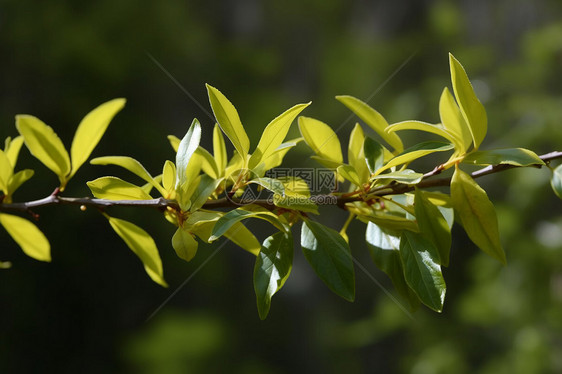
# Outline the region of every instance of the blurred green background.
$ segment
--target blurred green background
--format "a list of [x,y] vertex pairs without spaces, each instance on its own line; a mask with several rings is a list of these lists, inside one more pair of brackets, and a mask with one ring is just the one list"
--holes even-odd
[[[170,133],[181,137],[195,116],[203,123],[203,144],[210,145],[212,126],[204,82],[219,88],[235,104],[254,144],[269,120],[296,103],[314,101],[304,113],[336,126],[346,123],[340,132],[344,145],[356,120],[333,97],[345,93],[367,100],[391,122],[410,119],[438,122],[437,102],[443,86],[449,86],[448,51],[463,63],[489,113],[489,134],[482,147],[523,146],[542,154],[562,147],[562,4],[559,0],[463,1],[263,1],[253,0],[162,2],[112,1],[82,2],[70,1],[44,2],[0,0],[0,138],[16,135],[14,114],[34,114],[54,128],[68,147],[78,123],[87,112],[110,98],[127,97],[127,105],[114,121],[92,156],[129,155],[141,161],[153,175],[159,173],[164,161],[175,157],[165,137]],[[133,221],[153,235],[159,247],[170,289],[163,289],[150,281],[137,258],[127,249],[100,214],[71,207],[43,208],[38,225],[52,241],[53,263],[44,264],[24,256],[5,232],[0,231],[1,259],[13,262],[13,268],[0,272],[0,361],[1,372],[162,373],[232,372],[237,373],[349,372],[414,373],[562,373],[562,202],[555,198],[548,183],[549,170],[514,170],[479,180],[497,206],[503,243],[509,260],[505,267],[479,252],[456,227],[450,265],[444,272],[448,287],[445,309],[441,315],[422,308],[409,318],[370,278],[357,268],[357,298],[351,304],[330,293],[309,267],[297,247],[294,271],[283,290],[275,296],[268,320],[258,320],[252,284],[253,257],[231,245],[200,246],[198,256],[189,264],[176,257],[169,241],[174,230],[157,212],[117,208],[111,214]],[[34,168],[37,174],[14,197],[20,201],[46,196],[56,187],[57,179],[24,150],[17,169]],[[64,194],[71,196],[89,196],[85,181],[104,175],[117,175],[135,182],[132,176],[110,167],[84,165]],[[365,226],[357,222],[350,229],[352,251],[375,279],[391,290],[390,281],[371,264],[363,239]],[[287,166],[312,166],[306,147],[299,146],[287,156]],[[346,217],[328,212],[321,220],[337,229]],[[192,274],[192,278],[147,322],[152,313]],[[194,99],[185,94],[158,65],[166,69]],[[408,145],[415,144],[417,133],[407,133]],[[249,227],[265,233],[268,229],[250,222]]]

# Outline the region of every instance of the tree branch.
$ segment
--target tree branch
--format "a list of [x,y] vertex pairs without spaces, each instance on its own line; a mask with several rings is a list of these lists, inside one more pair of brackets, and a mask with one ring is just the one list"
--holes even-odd
[[[160,210],[164,210],[169,207],[176,210],[180,209],[176,201],[161,198],[146,200],[110,200],[91,198],[60,197],[56,193],[42,199],[26,202],[4,204],[0,202],[0,211],[15,211],[32,213],[32,209],[52,205],[74,205],[92,207],[102,210],[106,208],[115,206],[146,207]],[[451,177],[435,179],[430,178],[441,173],[442,169],[438,166],[433,170],[425,174],[421,182],[414,186],[392,182],[384,186],[378,187],[368,195],[374,198],[378,196],[402,194],[412,191],[416,188],[427,188],[449,186],[451,182]],[[235,208],[251,203],[260,205],[269,209],[277,208],[270,199],[245,200],[238,200],[230,198],[223,198],[215,200],[210,200],[203,205],[203,209]],[[329,202],[324,205],[336,205],[345,209],[345,203],[357,201],[363,201],[363,197],[359,195],[351,196],[338,196],[333,204],[328,203],[334,201],[333,195],[316,195],[315,198],[318,203],[324,201]],[[514,168],[520,168],[520,166],[501,164],[485,167],[472,173],[471,177],[476,178]],[[547,164],[553,160],[562,158],[562,152],[556,151],[538,157]]]

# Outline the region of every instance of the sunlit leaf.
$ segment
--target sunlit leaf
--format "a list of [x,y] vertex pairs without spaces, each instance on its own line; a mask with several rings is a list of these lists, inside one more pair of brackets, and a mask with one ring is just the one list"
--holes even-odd
[[176,178],[176,190],[178,190],[187,182],[189,177],[186,173],[186,171],[189,162],[193,154],[196,150],[198,148],[201,136],[201,127],[197,119],[194,119],[186,134],[180,142],[176,156],[176,163],[175,161],[177,175]]
[[250,143],[247,135],[240,120],[238,113],[232,103],[217,89],[207,84],[207,89],[211,107],[219,125],[222,130],[230,140],[238,152],[242,157],[243,160],[245,160],[250,148]]
[[558,197],[562,199],[562,165],[560,165],[553,170],[553,174],[551,180],[551,185],[553,190]]
[[400,240],[400,254],[404,268],[404,275],[407,283],[425,305],[438,312],[442,312],[446,289],[445,282],[437,258],[437,250],[431,242],[421,235],[408,231],[403,231]]
[[365,137],[361,126],[357,123],[351,133],[350,136],[348,148],[348,163],[355,168],[360,181],[367,182],[370,174],[365,160],[364,149],[363,149]]
[[283,196],[285,193],[284,187],[282,182],[276,179],[267,177],[263,177],[261,178],[256,178],[249,181],[248,183],[256,184],[266,189],[275,193]]
[[262,176],[266,171],[281,165],[284,158],[287,153],[291,148],[295,147],[298,143],[305,139],[301,138],[295,139],[281,144],[270,156],[265,159],[260,163],[260,167],[262,167],[262,170],[254,170],[258,175]]
[[103,157],[95,158],[90,161],[91,164],[96,165],[114,165],[119,166],[129,171],[149,183],[155,188],[163,195],[167,194],[162,186],[158,183],[155,180],[142,165],[136,160],[130,157],[126,156],[105,156]]
[[58,176],[62,187],[66,184],[67,176],[71,169],[70,158],[62,142],[53,129],[37,118],[29,115],[16,115],[16,126],[21,135],[24,137],[25,143],[30,152],[34,156]]
[[37,260],[41,261],[50,262],[51,260],[50,245],[44,234],[31,222],[21,217],[7,214],[0,214],[0,223],[14,240],[22,249],[25,254]]
[[344,240],[338,232],[319,223],[306,219],[302,224],[301,237],[301,246],[305,257],[320,279],[335,293],[349,301],[353,301],[355,296],[355,279],[352,256],[348,243]]
[[381,172],[390,168],[396,166],[403,164],[407,164],[417,159],[432,153],[437,152],[441,152],[450,150],[454,148],[452,144],[445,143],[441,142],[431,141],[421,143],[409,148],[399,155],[390,160],[387,164],[377,170],[377,173],[381,173]]
[[384,180],[395,181],[399,183],[410,184],[416,184],[420,182],[423,178],[423,174],[415,172],[414,170],[408,169],[398,171],[389,173],[386,173],[377,175],[375,179],[380,180]]
[[213,179],[207,175],[203,175],[197,187],[191,196],[191,204],[190,209],[192,212],[197,210],[201,208],[222,181],[222,178],[218,179]]
[[469,149],[472,142],[472,135],[467,125],[453,96],[448,89],[445,87],[442,93],[439,104],[439,110],[441,122],[446,130],[457,139],[457,144],[462,145],[458,149],[459,153],[464,154]]
[[20,135],[11,140],[4,150],[13,168],[16,166],[19,153],[24,142],[24,138]]
[[290,274],[293,260],[293,240],[290,232],[279,232],[269,237],[264,241],[254,267],[254,289],[256,294],[257,306],[260,319],[265,319],[269,311],[271,303],[271,299],[274,294],[281,289]]
[[477,149],[486,135],[487,131],[487,115],[484,107],[477,97],[466,73],[459,61],[451,54],[449,54],[451,77],[454,93],[462,114],[471,132],[474,144],[474,148]]
[[346,106],[368,125],[385,141],[394,148],[397,153],[403,152],[403,145],[401,139],[395,133],[389,133],[385,131],[388,126],[387,122],[381,114],[364,102],[354,97],[342,95],[335,98]]
[[8,194],[12,194],[24,183],[28,180],[34,175],[34,171],[30,169],[25,169],[16,173],[11,177],[7,187],[8,193]]
[[88,158],[104,134],[110,122],[119,111],[124,107],[126,100],[122,98],[118,98],[102,104],[90,112],[83,118],[78,127],[74,136],[71,147],[72,172],[69,178],[73,176],[79,168]]
[[481,165],[489,165],[506,164],[518,166],[544,165],[544,162],[533,152],[529,150],[521,148],[511,148],[507,149],[498,149],[487,151],[477,151],[469,153],[462,161],[466,163]]
[[501,246],[499,234],[497,215],[494,207],[486,193],[472,178],[472,177],[458,168],[456,168],[451,181],[451,202],[460,219],[461,223],[469,237],[481,250],[505,264],[506,260],[505,254]]
[[95,197],[100,199],[115,200],[148,200],[153,198],[140,187],[115,177],[108,176],[106,177],[101,177],[93,181],[86,182],[88,186]]
[[168,287],[163,277],[163,269],[159,253],[156,244],[150,235],[145,231],[131,222],[105,215],[114,231],[117,233],[126,244],[141,260],[147,273],[153,281],[165,287]]
[[415,211],[416,219],[422,235],[424,236],[434,244],[438,250],[438,257],[435,261],[444,266],[448,266],[449,262],[449,257],[452,239],[449,225],[437,207],[430,202],[429,198],[424,195],[426,194],[417,188],[415,191]]
[[0,189],[7,193],[8,189],[8,185],[13,173],[13,167],[10,162],[4,151],[0,150]]
[[407,218],[403,215],[392,214],[381,211],[371,209],[366,212],[360,209],[357,209],[353,206],[349,206],[348,210],[358,215],[361,220],[366,222],[370,221],[385,229],[392,230],[407,230],[415,232],[420,232],[416,221]]
[[181,258],[186,261],[190,261],[196,254],[198,246],[197,240],[187,231],[181,228],[178,228],[172,238],[172,245],[177,255]]
[[215,158],[205,149],[199,146],[196,150],[192,157],[192,158],[197,157],[200,164],[201,170],[208,175],[213,178],[219,178],[220,173],[217,166]]
[[218,166],[219,171],[225,170],[228,160],[224,138],[218,124],[215,124],[213,131],[213,154],[216,161],[216,165]]
[[340,142],[335,132],[327,124],[315,119],[301,116],[298,120],[299,130],[309,147],[321,158],[329,160],[337,164],[338,166],[343,163],[343,159]]
[[458,142],[458,139],[445,130],[442,125],[437,125],[419,121],[411,120],[409,121],[405,121],[394,124],[387,127],[386,131],[390,133],[392,132],[406,130],[417,130],[426,132],[434,134],[442,137],[454,144],[458,144],[459,148],[462,148],[462,143]]
[[337,169],[337,173],[342,176],[347,180],[359,187],[363,186],[356,171],[354,167],[350,165],[344,164],[340,165]]
[[420,303],[419,299],[413,290],[408,286],[405,279],[403,267],[399,252],[400,242],[400,233],[386,230],[383,230],[372,222],[369,222],[365,233],[366,239],[367,247],[372,258],[377,267],[388,275],[399,294],[406,299],[409,303],[411,311],[417,309]]
[[342,162],[344,161],[339,162],[313,155],[310,158],[318,162],[322,165],[327,168],[335,169],[344,163]]
[[252,169],[262,161],[272,155],[279,145],[281,145],[289,130],[290,126],[294,120],[310,103],[300,104],[294,106],[283,113],[270,122],[263,132],[259,142],[249,161],[248,167]]
[[166,161],[163,168],[162,177],[162,185],[165,190],[170,192],[174,190],[175,186],[176,174],[176,170],[175,165],[172,161],[167,160]]
[[209,239],[210,243],[223,235],[236,223],[249,218],[257,218],[265,220],[269,222],[280,230],[286,231],[287,229],[277,215],[264,208],[254,205],[250,205],[232,210],[227,213],[218,220],[213,229],[212,235]]
[[178,151],[179,145],[181,141],[179,138],[173,135],[168,135],[168,139],[170,144],[174,150],[176,152]]

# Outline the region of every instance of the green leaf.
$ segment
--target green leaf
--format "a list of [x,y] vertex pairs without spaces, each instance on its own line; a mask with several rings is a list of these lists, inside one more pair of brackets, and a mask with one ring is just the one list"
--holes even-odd
[[385,141],[394,148],[394,150],[398,153],[402,152],[404,148],[401,139],[395,134],[386,132],[386,128],[388,127],[388,123],[381,114],[364,102],[352,96],[336,96],[336,99],[345,105],[376,132]]
[[473,139],[475,149],[477,149],[486,135],[487,131],[487,117],[485,109],[477,97],[464,69],[457,59],[451,54],[449,54],[451,77],[454,93],[464,119],[467,123]]
[[310,158],[318,162],[322,165],[327,168],[338,169],[336,168],[343,164],[343,161],[339,162],[313,155]]
[[232,103],[218,90],[210,85],[206,84],[211,107],[219,125],[222,130],[231,141],[235,148],[242,157],[245,161],[250,147],[250,143],[247,135],[240,120],[238,113]]
[[274,193],[273,199],[274,205],[281,208],[289,209],[304,212],[318,214],[318,207],[314,201],[310,197],[306,196],[282,196]]
[[411,120],[397,123],[389,126],[386,130],[389,133],[397,131],[408,130],[417,130],[426,132],[434,134],[442,137],[446,139],[450,142],[456,145],[458,144],[459,148],[461,148],[462,144],[458,142],[458,139],[445,130],[441,125],[437,125],[424,122],[420,121]]
[[218,169],[215,158],[205,149],[200,146],[196,149],[194,154],[192,155],[192,159],[198,158],[197,161],[191,161],[200,163],[201,170],[208,175],[213,178],[219,178],[220,174],[221,174]]
[[172,245],[178,256],[184,260],[189,262],[196,254],[198,246],[197,240],[187,231],[181,228],[178,228],[172,238]]
[[13,173],[13,167],[4,151],[0,150],[0,189],[4,191],[6,195],[8,192],[8,185]]
[[42,232],[31,222],[21,217],[7,214],[0,214],[0,223],[14,240],[22,249],[26,255],[40,261],[50,262],[51,260],[50,246],[49,242]]
[[560,165],[553,170],[553,174],[551,180],[551,186],[553,190],[558,197],[562,199],[562,165]]
[[[166,159],[163,169],[162,176],[162,185],[165,190],[169,193],[173,191],[175,187],[176,173],[176,168],[174,163]],[[167,199],[170,196],[165,196]]]
[[425,193],[418,189],[415,189],[415,214],[418,225],[423,236],[424,236],[434,244],[438,250],[438,263],[444,266],[448,266],[449,262],[449,257],[452,239],[449,225],[441,213],[437,206],[431,203],[428,197],[426,197]]
[[238,222],[233,225],[224,235],[226,237],[234,243],[243,249],[249,252],[255,256],[257,256],[260,250],[261,246],[256,238],[242,223]]
[[418,296],[423,303],[432,309],[438,312],[442,312],[446,289],[445,282],[440,267],[436,258],[437,254],[437,250],[431,242],[421,235],[408,231],[403,231],[401,236],[400,245],[400,253],[404,269],[404,275],[407,283]]
[[477,151],[469,153],[463,160],[463,163],[482,165],[489,165],[506,164],[520,166],[545,165],[543,161],[533,152],[529,150],[521,148],[511,148],[507,149],[498,149],[487,151]]
[[168,287],[163,277],[163,269],[159,253],[156,244],[150,235],[144,230],[130,222],[109,216],[104,214],[113,229],[133,252],[140,258],[144,266],[145,270],[152,280],[162,286]]
[[24,169],[14,174],[10,179],[7,189],[7,195],[11,195],[24,183],[28,180],[34,175],[34,171],[30,169]]
[[366,137],[364,141],[363,148],[366,163],[371,174],[373,174],[379,169],[383,166],[384,160],[384,149],[382,145],[376,141],[369,137]]
[[419,306],[420,301],[416,294],[408,285],[405,280],[403,267],[399,252],[400,244],[400,236],[399,232],[395,232],[388,230],[383,230],[374,223],[369,222],[365,233],[367,246],[372,259],[378,268],[388,275],[399,294],[409,302],[411,310],[415,310]]
[[294,120],[310,103],[296,105],[286,111],[271,121],[265,129],[255,150],[250,158],[248,167],[253,170],[261,161],[266,159],[281,145],[289,130],[290,126]]
[[199,209],[206,203],[208,199],[222,181],[222,178],[218,179],[213,179],[207,175],[203,175],[197,187],[193,193],[190,198],[191,202],[190,211],[193,212]]
[[77,129],[72,142],[71,149],[72,171],[68,179],[74,175],[82,164],[86,161],[102,137],[111,121],[118,112],[124,107],[126,100],[122,98],[118,98],[102,104],[87,114],[80,123]]
[[299,130],[308,145],[319,157],[336,163],[338,166],[343,163],[343,159],[340,142],[335,132],[327,124],[315,119],[301,116],[298,120]]
[[69,156],[61,140],[51,128],[37,118],[29,115],[16,115],[16,126],[21,135],[24,137],[25,143],[31,154],[57,175],[61,183],[61,188],[65,185],[67,180],[67,176],[70,172],[71,168]]
[[12,266],[11,262],[5,261],[0,261],[0,269],[8,269],[12,267]]
[[415,232],[419,232],[418,226],[416,222],[401,215],[387,213],[380,211],[374,210],[370,210],[368,214],[361,214],[364,212],[358,211],[350,207],[348,210],[357,214],[361,220],[365,221],[369,221],[374,223],[382,228],[392,230],[407,230]]
[[292,269],[293,255],[293,240],[290,232],[279,232],[267,238],[263,243],[261,250],[256,259],[254,270],[254,289],[256,294],[257,306],[260,319],[264,320],[267,316],[270,308],[272,296],[281,289],[288,278]]
[[12,139],[11,140],[4,150],[9,160],[11,165],[15,168],[19,154],[19,153],[24,142],[24,138],[21,136],[17,136],[16,138]]
[[367,165],[365,161],[364,147],[364,143],[365,137],[361,126],[357,123],[351,133],[350,136],[348,148],[348,163],[355,168],[355,169],[361,182],[367,182],[370,174]]
[[93,165],[115,165],[124,168],[149,183],[155,188],[163,195],[167,194],[162,186],[154,180],[154,179],[142,165],[136,160],[130,157],[126,156],[106,156],[93,159],[89,162]]
[[456,144],[461,145],[461,147],[457,148],[460,154],[466,153],[472,143],[472,135],[467,125],[453,96],[448,89],[445,87],[441,96],[439,106],[440,119],[445,129],[458,140]]
[[181,141],[179,138],[173,135],[168,135],[167,138],[169,140],[170,144],[176,153],[178,151],[179,145]]
[[408,169],[398,171],[389,173],[386,173],[377,175],[375,179],[380,180],[391,180],[395,181],[399,183],[410,184],[416,184],[420,182],[423,178],[423,174],[415,172],[414,170]]
[[176,163],[175,161],[177,175],[176,178],[176,190],[179,190],[188,180],[189,175],[186,175],[188,164],[193,154],[196,150],[198,148],[201,136],[201,128],[197,119],[194,119],[188,131],[181,141],[176,154]]
[[440,152],[447,151],[453,149],[453,145],[447,143],[431,141],[421,143],[409,148],[399,155],[390,160],[386,165],[378,169],[376,173],[380,173],[383,171],[395,166],[409,163],[417,159],[432,153],[436,152]]
[[249,181],[248,183],[258,184],[259,185],[266,189],[275,193],[284,196],[285,192],[284,186],[282,182],[276,179],[267,177],[264,177],[260,178],[256,178]]
[[[295,139],[281,144],[269,157],[265,159],[260,163],[259,167],[255,170],[258,175],[264,175],[266,171],[278,166],[281,165],[284,158],[288,151],[297,145],[297,144],[304,139],[302,138]],[[260,166],[262,169],[257,172]]]
[[225,170],[228,162],[228,156],[226,150],[225,142],[222,133],[218,124],[215,124],[213,131],[213,152],[219,171]]
[[109,177],[101,177],[93,181],[86,182],[88,186],[95,197],[100,199],[115,200],[148,200],[153,198],[140,187],[120,179],[120,178],[108,176]]
[[216,240],[223,235],[236,223],[249,218],[259,218],[267,221],[282,231],[288,231],[277,215],[264,208],[254,205],[249,205],[244,207],[239,208],[230,211],[220,218],[215,225],[212,232],[212,236],[209,238],[209,242]]
[[352,255],[348,244],[338,232],[319,223],[305,219],[302,226],[301,237],[301,246],[304,254],[307,260],[318,276],[333,292],[349,301],[353,301],[355,296],[355,277],[354,273]]
[[461,223],[469,237],[481,250],[505,264],[506,260],[505,254],[501,246],[499,235],[498,222],[495,209],[484,190],[472,179],[472,177],[458,168],[456,168],[451,181],[451,204],[459,216]]
[[359,187],[363,186],[356,171],[354,167],[350,165],[344,164],[340,165],[337,169],[337,173],[342,176],[347,180]]

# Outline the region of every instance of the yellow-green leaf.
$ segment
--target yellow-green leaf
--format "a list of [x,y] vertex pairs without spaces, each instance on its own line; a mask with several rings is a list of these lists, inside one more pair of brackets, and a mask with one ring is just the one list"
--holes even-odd
[[105,177],[101,177],[95,180],[86,183],[95,197],[100,199],[115,200],[148,200],[153,198],[144,191],[141,187],[134,185],[119,178],[110,176]]
[[333,162],[339,166],[343,161],[343,159],[340,142],[335,132],[327,124],[315,119],[301,116],[298,120],[299,129],[307,144],[319,157]]
[[388,133],[392,132],[404,130],[417,130],[432,133],[436,135],[440,136],[446,139],[450,142],[456,145],[456,148],[462,148],[462,144],[458,142],[457,138],[453,136],[449,133],[440,125],[436,125],[420,121],[411,120],[397,123],[389,126],[386,130]]
[[470,130],[467,125],[453,96],[446,86],[442,93],[439,104],[439,110],[441,122],[446,130],[457,139],[457,144],[462,146],[458,148],[459,154],[464,154],[469,149],[472,142],[472,136]]
[[341,176],[355,185],[361,188],[362,184],[356,171],[351,165],[343,164],[345,165],[340,165],[337,169],[337,173],[341,175]]
[[75,133],[71,148],[72,171],[70,177],[74,175],[82,164],[87,160],[91,153],[98,143],[105,132],[109,124],[116,114],[124,107],[126,100],[122,98],[118,98],[102,104],[87,114],[80,123]]
[[168,135],[168,137],[167,137],[170,144],[174,150],[176,152],[177,152],[179,145],[181,141],[179,138],[173,135]]
[[379,175],[383,171],[395,166],[409,163],[417,159],[432,153],[446,151],[450,150],[454,148],[452,144],[442,142],[430,141],[421,143],[409,148],[399,155],[390,160],[386,165],[376,171]]
[[357,123],[356,124],[350,135],[349,143],[348,148],[348,163],[355,168],[360,181],[367,182],[370,174],[365,161],[365,156],[363,147],[365,138],[364,133],[361,126]]
[[271,121],[265,129],[255,150],[250,158],[248,167],[252,169],[256,166],[263,160],[267,159],[277,148],[283,141],[289,130],[290,126],[294,120],[310,103],[296,105],[286,111]]
[[193,154],[199,146],[201,135],[201,127],[198,120],[194,119],[186,134],[180,142],[176,156],[176,163],[175,161],[177,175],[176,180],[176,190],[179,190],[182,186],[188,182],[189,178],[195,177],[191,175],[187,175],[187,170],[188,164]]
[[558,165],[553,171],[553,174],[551,180],[551,186],[556,195],[561,199],[562,199],[562,165]]
[[187,231],[181,228],[178,228],[172,238],[172,245],[177,255],[184,260],[189,262],[196,255],[198,244],[197,240]]
[[20,135],[10,141],[8,145],[6,147],[4,151],[5,151],[6,155],[10,161],[11,165],[15,168],[19,154],[19,153],[24,142],[24,138]]
[[37,260],[42,261],[50,262],[51,260],[50,246],[49,242],[42,232],[31,222],[21,217],[7,214],[0,214],[0,222],[13,239],[22,249],[25,254]]
[[147,273],[153,281],[167,288],[167,285],[163,277],[163,269],[161,259],[156,244],[150,235],[141,228],[130,222],[105,215],[114,231],[117,233],[126,244],[141,260]]
[[477,149],[486,135],[487,131],[487,115],[484,107],[477,97],[466,73],[463,67],[457,59],[451,54],[449,54],[451,77],[454,92],[463,117],[468,125],[473,139],[475,149]]
[[8,192],[8,185],[13,173],[13,167],[9,160],[4,151],[0,150],[0,190],[3,190],[6,195]]
[[438,207],[431,203],[428,197],[420,190],[416,188],[415,193],[415,211],[416,219],[422,235],[432,242],[438,250],[438,263],[444,266],[448,266],[449,262],[449,257],[452,240],[450,229],[447,222],[439,210]]
[[220,173],[221,172],[224,171],[227,165],[228,161],[228,156],[226,150],[225,142],[222,133],[218,124],[215,124],[213,131],[213,154]]
[[250,148],[250,143],[247,135],[240,120],[238,113],[232,103],[217,89],[207,84],[206,85],[211,107],[219,125],[222,130],[231,141],[243,160],[245,160]]
[[136,160],[130,157],[126,156],[105,156],[97,158],[91,160],[90,163],[94,165],[114,165],[122,167],[131,172],[152,185],[155,188],[163,195],[167,194],[162,186],[154,180],[154,179],[142,165]]
[[364,102],[352,96],[342,95],[335,98],[346,106],[368,125],[385,141],[394,148],[395,152],[399,153],[403,151],[403,145],[401,139],[395,134],[386,132],[386,128],[388,127],[388,123],[381,114]]
[[51,127],[47,125],[37,118],[29,115],[16,115],[16,126],[21,135],[24,137],[25,143],[30,152],[34,156],[58,176],[62,188],[66,183],[68,174],[70,173],[71,167],[69,155],[60,139]]
[[259,242],[249,229],[248,230],[241,222],[237,222],[223,235],[243,249],[249,252],[255,256],[257,256],[261,248],[261,246]]
[[199,146],[196,150],[192,157],[192,158],[196,157],[201,166],[201,170],[208,175],[213,178],[219,178],[220,174],[216,162],[215,158],[205,149]]
[[545,164],[535,153],[527,149],[521,148],[511,148],[507,149],[498,149],[487,151],[477,151],[469,153],[462,161],[466,163],[481,165],[489,165],[506,164],[518,166],[529,166],[536,165],[541,166]]
[[173,191],[175,186],[176,172],[175,164],[172,162],[168,160],[166,160],[166,161],[163,168],[162,177],[162,184],[164,189],[170,193]]
[[469,237],[481,250],[505,264],[506,260],[505,254],[501,246],[499,234],[497,215],[494,207],[484,190],[473,180],[471,176],[461,170],[457,167],[453,175],[451,183],[451,203],[458,215],[461,223]]
[[25,169],[16,173],[10,178],[7,189],[7,195],[12,195],[22,184],[28,180],[34,175],[34,171],[30,169]]

